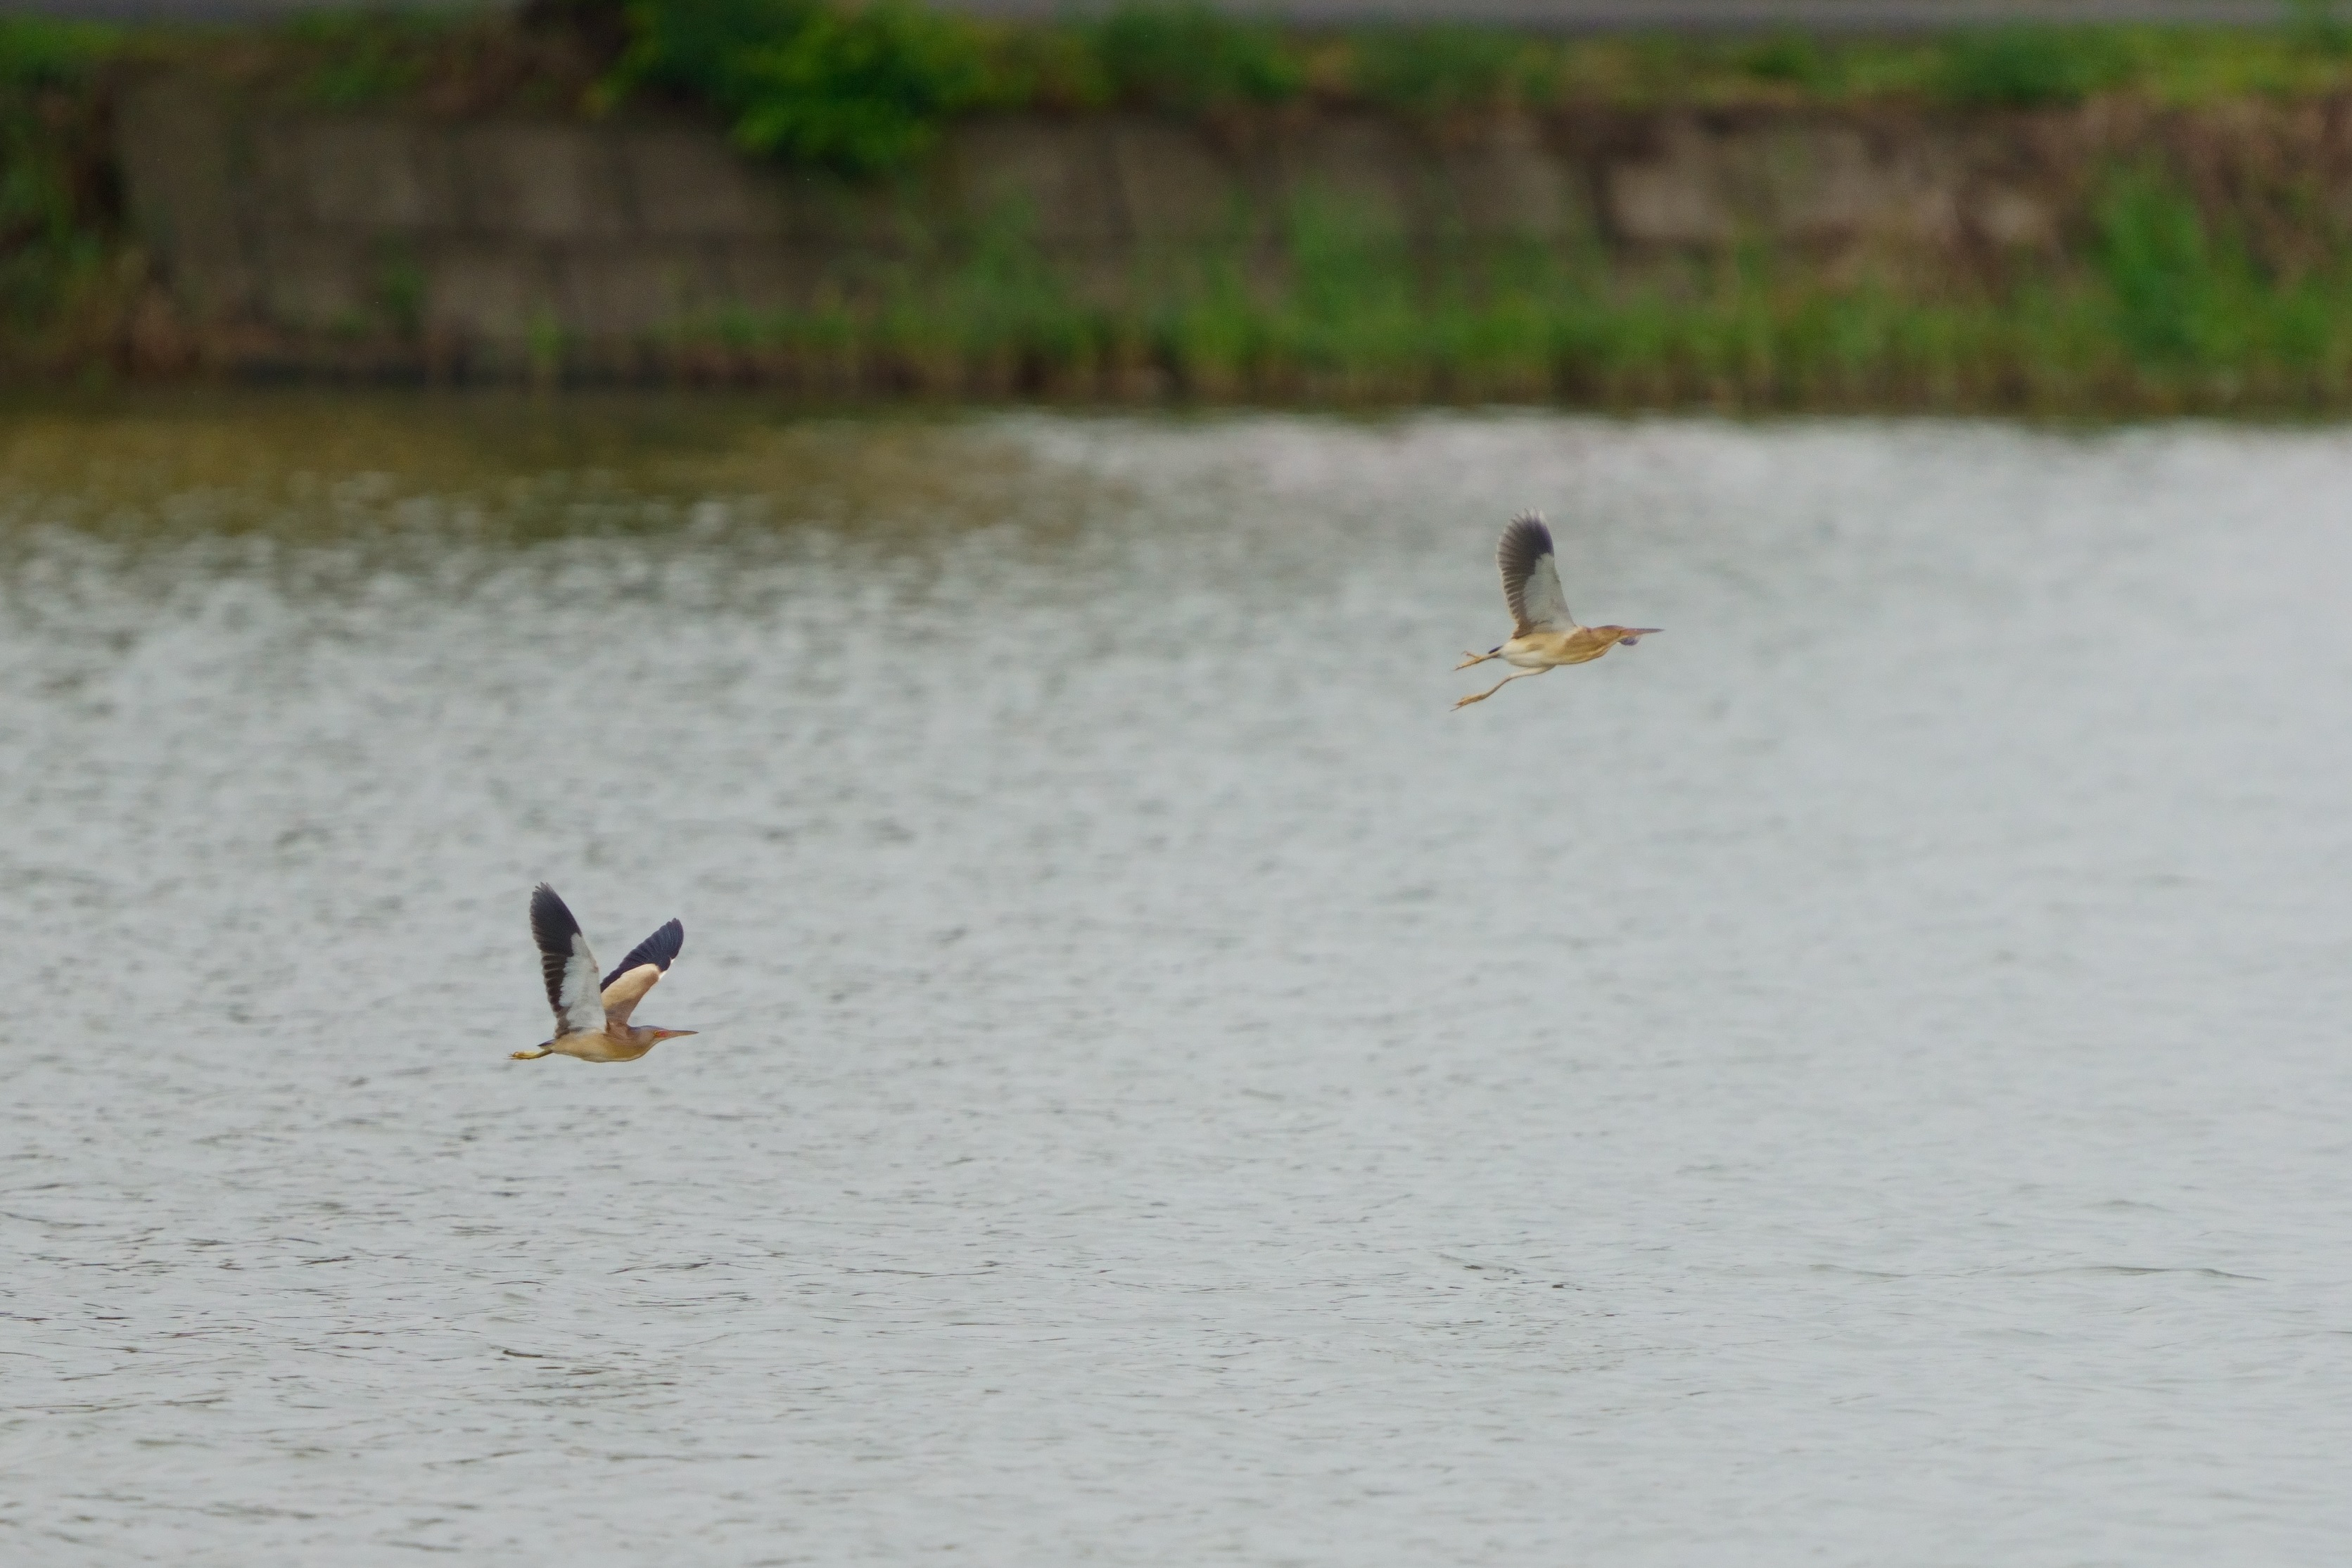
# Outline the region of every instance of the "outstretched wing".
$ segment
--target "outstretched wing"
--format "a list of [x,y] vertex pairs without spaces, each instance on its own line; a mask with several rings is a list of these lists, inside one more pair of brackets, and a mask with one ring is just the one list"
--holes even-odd
[[682,948],[683,929],[680,922],[673,918],[635,946],[603,981],[602,1005],[609,1028],[626,1024],[636,1005],[659,979]]
[[1576,624],[1566,602],[1558,573],[1552,536],[1539,513],[1528,512],[1515,517],[1505,529],[1498,543],[1497,556],[1507,602],[1514,620],[1516,636],[1539,631],[1559,632],[1571,629]]
[[608,988],[623,976],[641,966],[649,964],[664,973],[681,951],[684,935],[681,922],[674,917],[639,943],[601,982],[601,988]]
[[532,932],[541,953],[543,977],[560,1035],[601,1030],[606,1021],[599,987],[594,981],[597,965],[575,917],[551,886],[543,883],[533,890],[530,905]]

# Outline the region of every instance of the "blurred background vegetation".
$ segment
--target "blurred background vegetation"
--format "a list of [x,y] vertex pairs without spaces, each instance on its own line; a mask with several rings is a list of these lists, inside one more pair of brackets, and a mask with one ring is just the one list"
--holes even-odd
[[[919,158],[953,117],[981,110],[1141,109],[1201,115],[1300,101],[1373,108],[1422,116],[1494,111],[1890,102],[1984,109],[2071,105],[2108,91],[2184,108],[2243,96],[2319,97],[2352,89],[2352,31],[2330,0],[2297,0],[2295,24],[2275,29],[2013,26],[1926,37],[1549,36],[1469,26],[1382,26],[1326,30],[1281,29],[1184,0],[1122,5],[1100,16],[1048,22],[994,21],[927,8],[909,0],[534,0],[521,14],[525,32],[562,31],[585,43],[589,78],[564,81],[593,113],[649,90],[681,96],[716,110],[747,149],[856,172],[886,171]],[[500,49],[509,22],[343,12],[300,19],[277,36],[288,65],[319,95],[341,103],[415,94]]]
[[[110,173],[107,89],[112,72],[161,57],[230,57],[252,90],[318,109],[610,115],[649,105],[710,115],[744,151],[861,181],[889,181],[918,166],[958,117],[1020,110],[1071,115],[1122,108],[1205,119],[1363,108],[1438,127],[1468,116],[1813,106],[1988,113],[2067,108],[2111,96],[2184,110],[2247,99],[2329,101],[2352,95],[2352,31],[2317,0],[2277,30],[2007,27],[1924,37],[1550,37],[1463,26],[1276,30],[1188,4],[1130,5],[1093,18],[1017,24],[929,11],[907,0],[537,0],[519,15],[490,17],[331,12],[263,28],[122,30],[19,18],[0,21],[0,365],[45,374],[121,359],[103,344],[146,279]],[[2063,265],[2012,268],[1964,286],[1837,275],[1757,247],[1630,277],[1598,245],[1459,257],[1407,255],[1400,240],[1328,210],[1289,214],[1287,287],[1252,287],[1242,257],[1200,266],[1146,308],[1088,307],[1013,233],[980,245],[945,274],[874,307],[709,321],[699,329],[747,363],[889,365],[868,382],[946,391],[1073,392],[1146,386],[1206,397],[1496,397],[1822,406],[2230,407],[2352,402],[2352,233],[2315,208],[2301,243],[2282,248],[2216,220],[2164,163],[2150,159],[2100,171],[2089,233]]]

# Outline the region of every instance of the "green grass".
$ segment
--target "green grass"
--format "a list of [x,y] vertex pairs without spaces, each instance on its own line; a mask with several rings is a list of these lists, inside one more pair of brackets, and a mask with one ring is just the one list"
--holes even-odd
[[2071,106],[2106,92],[2184,107],[2246,95],[2316,97],[2352,90],[2352,26],[2338,20],[2331,0],[2306,0],[2297,20],[2273,30],[2009,26],[1915,38],[1548,37],[1454,25],[1279,32],[1187,0],[1139,0],[1098,18],[1040,24],[992,23],[923,10],[904,0],[845,8],[832,0],[627,0],[631,50],[607,83],[607,102],[644,85],[662,85],[717,107],[746,145],[853,172],[877,172],[918,160],[950,119],[982,109],[1132,107],[1190,115],[1232,116],[1301,99],[1358,104],[1434,119],[1515,109],[1732,107],[1747,104],[1894,104],[2010,109]]
[[[870,175],[918,162],[957,116],[992,110],[1083,110],[1118,107],[1212,117],[1244,116],[1289,103],[1356,104],[1437,120],[1496,111],[1807,104],[2027,108],[2070,105],[2109,92],[2182,107],[2251,96],[2316,98],[2352,90],[2352,27],[2331,0],[2311,0],[2276,29],[2007,26],[1917,37],[1558,37],[1454,26],[1277,31],[1187,0],[1134,0],[1100,16],[1013,24],[938,13],[904,0],[545,0],[541,22],[446,13],[328,13],[230,35],[233,47],[275,57],[274,87],[301,103],[344,108],[415,99],[596,113],[649,93],[696,101],[724,120],[744,146],[792,161]],[[71,31],[50,26],[51,54],[74,57]],[[42,52],[29,41],[8,58],[34,66]]]
[[35,337],[67,313],[78,297],[102,284],[109,249],[104,111],[92,88],[102,64],[120,48],[120,35],[112,28],[35,18],[0,19],[0,326],[19,341]]
[[37,16],[0,17],[0,89],[12,91],[46,87],[71,87],[86,81],[94,68],[119,50],[124,36],[120,29],[102,25],[60,21]]
[[667,86],[698,97],[728,117],[735,140],[747,149],[862,175],[907,165],[929,152],[949,118],[979,103],[989,82],[973,28],[957,16],[924,10],[910,0],[880,0],[851,9],[812,0],[635,0],[627,11],[633,41],[607,89],[616,98],[639,84]]
[[1055,273],[1016,215],[933,261],[842,276],[820,309],[702,323],[680,336],[678,363],[789,383],[957,394],[1173,395],[1210,399],[1563,400],[1580,403],[1786,408],[2002,409],[2051,412],[2340,408],[2352,395],[2352,257],[2290,277],[2266,275],[2230,236],[2210,234],[2186,196],[2150,169],[2115,170],[2097,207],[2097,241],[2086,256],[1979,286],[1925,289],[1880,276],[1833,283],[1803,264],[1754,251],[1632,274],[1600,249],[1526,244],[1431,254],[1331,202],[1303,200],[1286,217],[1282,266],[1237,243],[1164,255],[1111,284]]
[[349,109],[397,99],[415,90],[434,71],[436,48],[450,32],[446,21],[431,16],[394,11],[324,11],[295,17],[283,25],[283,38],[310,58],[309,68],[297,77],[293,91],[304,102],[329,109]]
[[1305,82],[1303,61],[1280,34],[1197,4],[1123,5],[1093,26],[1065,24],[1074,47],[1093,53],[1114,98],[1129,105],[1195,112],[1228,106],[1277,103],[1297,96]]

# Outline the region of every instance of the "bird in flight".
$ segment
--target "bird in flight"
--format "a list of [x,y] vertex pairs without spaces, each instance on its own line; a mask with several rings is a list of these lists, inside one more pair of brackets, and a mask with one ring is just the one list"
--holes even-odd
[[1518,670],[1484,691],[1459,698],[1455,709],[1486,699],[1508,682],[1545,673],[1555,667],[1599,660],[1615,645],[1633,646],[1641,636],[1654,634],[1661,629],[1608,625],[1587,628],[1575,621],[1566,602],[1557,570],[1553,539],[1540,514],[1529,511],[1513,518],[1502,534],[1496,550],[1506,601],[1515,624],[1512,638],[1484,653],[1466,653],[1458,671],[1498,658]]
[[573,915],[550,885],[541,883],[532,893],[530,906],[532,932],[541,953],[544,980],[556,1021],[555,1035],[534,1051],[512,1052],[514,1060],[532,1060],[558,1053],[594,1062],[630,1061],[646,1055],[657,1042],[698,1032],[631,1024],[631,1013],[681,951],[684,934],[681,923],[673,917],[632,949],[616,968],[598,981],[596,961]]

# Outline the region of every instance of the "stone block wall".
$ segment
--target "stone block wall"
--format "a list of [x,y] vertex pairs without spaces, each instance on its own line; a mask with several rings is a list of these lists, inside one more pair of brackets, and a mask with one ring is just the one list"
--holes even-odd
[[2056,257],[2084,233],[2096,170],[2154,146],[2217,191],[2270,168],[2352,211],[2352,120],[2340,106],[2254,110],[2242,125],[2190,135],[2155,113],[2094,109],[1969,118],[1813,110],[1570,115],[1438,128],[1362,113],[1295,112],[1235,126],[1126,115],[992,117],[958,126],[926,168],[903,181],[867,188],[744,158],[706,125],[654,120],[452,121],[388,114],[250,113],[215,83],[182,74],[128,83],[118,106],[120,153],[130,210],[186,319],[228,361],[298,367],[415,365],[497,373],[549,362],[626,374],[726,324],[857,307],[946,273],[1005,237],[1080,297],[1135,308],[1171,259],[1209,253],[1242,260],[1255,287],[1280,289],[1301,214],[1411,258],[1532,245],[1630,270],[1753,244],[1832,268],[1858,259],[1934,273],[1982,268],[2021,253]]

